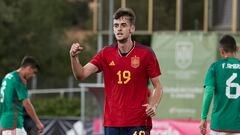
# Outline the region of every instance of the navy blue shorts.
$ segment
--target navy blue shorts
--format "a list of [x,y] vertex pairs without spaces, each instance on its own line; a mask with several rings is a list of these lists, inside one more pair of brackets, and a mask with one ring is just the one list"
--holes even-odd
[[138,127],[104,127],[104,132],[105,134],[103,135],[150,135],[150,128],[146,128],[145,126],[140,126]]

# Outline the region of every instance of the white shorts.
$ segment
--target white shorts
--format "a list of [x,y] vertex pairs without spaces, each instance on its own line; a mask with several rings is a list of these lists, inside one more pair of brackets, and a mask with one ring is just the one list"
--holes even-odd
[[210,135],[240,135],[240,133],[234,133],[220,132],[212,130],[210,130]]
[[5,130],[2,131],[2,135],[27,135],[27,134],[24,128],[15,128],[17,129]]

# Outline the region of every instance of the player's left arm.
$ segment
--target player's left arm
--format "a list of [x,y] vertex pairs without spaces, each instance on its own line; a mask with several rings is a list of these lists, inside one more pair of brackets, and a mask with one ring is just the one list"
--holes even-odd
[[33,120],[35,123],[38,129],[38,132],[42,132],[44,128],[44,126],[37,115],[35,111],[35,109],[32,104],[29,98],[25,98],[27,99],[23,99],[22,102],[23,105],[25,109],[28,114]]
[[210,106],[211,102],[213,98],[214,92],[215,87],[211,86],[205,86],[204,91],[203,101],[202,106],[201,119],[200,126],[199,126],[201,134],[204,135],[206,134],[207,122],[208,121],[206,121]]
[[149,102],[150,103],[143,105],[147,107],[146,110],[147,115],[152,117],[156,115],[156,110],[158,106],[158,104],[159,104],[163,93],[162,86],[159,79],[159,76],[156,77],[152,78],[151,77],[151,81],[152,83],[154,88],[151,93],[149,98]]

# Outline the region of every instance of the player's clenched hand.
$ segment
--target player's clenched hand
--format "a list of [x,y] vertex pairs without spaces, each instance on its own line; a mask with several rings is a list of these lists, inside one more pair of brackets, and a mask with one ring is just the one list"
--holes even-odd
[[78,55],[83,49],[82,45],[81,47],[79,43],[73,43],[71,47],[70,52],[69,52],[71,57],[74,57]]
[[146,114],[151,117],[155,116],[156,114],[156,109],[157,107],[155,105],[145,104],[142,106],[146,107]]
[[39,133],[41,133],[43,131],[44,127],[44,126],[41,122],[37,124],[36,125]]
[[200,131],[202,135],[205,135],[206,134],[206,130],[207,124],[206,120],[201,120],[199,128],[200,128]]

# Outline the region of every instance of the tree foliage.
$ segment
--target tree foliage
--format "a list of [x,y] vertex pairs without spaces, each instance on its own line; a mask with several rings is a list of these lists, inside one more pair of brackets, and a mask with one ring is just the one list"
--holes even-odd
[[72,2],[65,0],[56,0],[52,1],[46,0],[1,0],[0,3],[0,61],[1,64],[0,69],[0,77],[2,78],[4,74],[12,70],[16,69],[19,65],[21,58],[26,55],[32,55],[36,57],[40,62],[41,68],[41,72],[38,77],[39,81],[39,88],[60,87],[66,87],[67,79],[71,73],[70,68],[68,52],[69,49],[67,45],[66,45],[64,32],[69,28],[78,25],[83,28],[88,26],[84,25],[83,18],[89,18],[90,13],[86,2]]
[[57,97],[59,98],[45,98],[45,100],[43,103],[42,99],[37,99],[37,98],[32,101],[34,106],[35,107],[38,114],[38,115],[43,116],[53,116],[57,117],[62,116],[80,116],[80,99],[78,98],[69,99],[63,98]]
[[[42,98],[34,98],[34,100],[32,100],[32,102],[35,108],[38,115],[41,116],[61,117],[68,116],[72,116],[79,117],[80,115],[81,110],[80,106],[81,102],[79,97],[72,97],[71,99],[66,97],[47,97],[46,95],[43,102]],[[88,103],[85,107],[85,114],[87,119],[91,119],[90,118],[99,116],[99,114],[100,114],[97,106],[93,102],[92,98],[90,98],[89,99],[88,94],[85,102]]]

